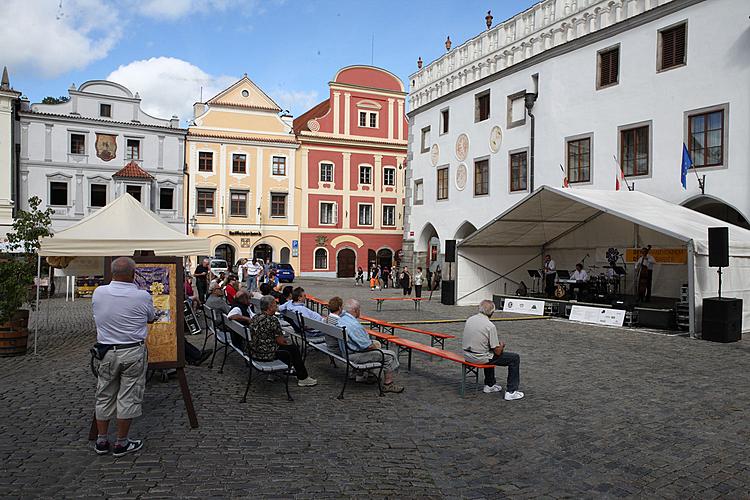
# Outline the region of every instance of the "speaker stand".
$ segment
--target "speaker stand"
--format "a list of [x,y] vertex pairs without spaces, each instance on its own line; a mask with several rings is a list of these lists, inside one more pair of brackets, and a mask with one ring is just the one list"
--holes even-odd
[[721,298],[722,296],[721,292],[722,288],[722,267],[719,267],[717,272],[718,274],[719,281],[718,288],[718,297]]

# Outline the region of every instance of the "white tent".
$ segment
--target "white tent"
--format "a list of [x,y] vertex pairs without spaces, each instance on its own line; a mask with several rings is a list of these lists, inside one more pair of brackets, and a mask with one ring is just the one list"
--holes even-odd
[[73,225],[56,233],[53,237],[41,238],[40,256],[106,256],[131,255],[136,251],[152,251],[158,256],[207,255],[210,251],[210,240],[189,236],[174,230],[157,215],[145,208],[129,194],[125,194]]
[[547,252],[553,255],[559,269],[572,269],[577,262],[606,264],[606,248],[639,248],[647,244],[664,248],[686,248],[688,263],[658,265],[654,272],[654,295],[678,298],[681,284],[687,283],[690,308],[690,333],[701,331],[702,298],[717,296],[718,286],[717,269],[708,267],[708,227],[729,227],[730,265],[723,270],[722,296],[743,299],[743,331],[750,331],[750,231],[641,192],[580,189],[565,189],[543,186],[459,243],[457,292],[459,305],[473,304],[495,293],[503,293],[509,283],[513,291],[521,280],[529,281],[527,269],[540,269],[542,256]]

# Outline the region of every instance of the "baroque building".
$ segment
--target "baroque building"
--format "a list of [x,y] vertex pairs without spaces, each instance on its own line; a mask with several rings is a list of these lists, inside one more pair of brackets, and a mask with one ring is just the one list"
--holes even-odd
[[18,187],[17,168],[17,129],[16,116],[20,94],[11,87],[8,75],[7,68],[3,68],[2,77],[0,81],[0,245],[5,241],[6,235],[12,228],[13,218],[18,201],[17,191]]

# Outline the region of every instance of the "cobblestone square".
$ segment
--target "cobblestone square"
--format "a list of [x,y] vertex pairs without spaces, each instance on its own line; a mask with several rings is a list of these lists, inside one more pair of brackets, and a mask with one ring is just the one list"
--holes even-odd
[[[69,303],[54,298],[35,316],[42,326],[38,355],[0,359],[0,497],[187,497],[324,498],[365,497],[419,498],[590,497],[742,498],[750,496],[750,434],[748,430],[750,351],[747,340],[732,344],[716,344],[684,337],[582,325],[558,320],[501,321],[496,324],[508,350],[521,354],[521,390],[527,394],[522,401],[506,402],[501,395],[476,392],[472,383],[465,398],[459,397],[460,367],[415,353],[411,373],[404,362],[397,379],[407,387],[403,394],[378,397],[374,386],[350,384],[343,402],[336,399],[343,377],[343,368],[333,367],[319,354],[311,354],[306,363],[319,384],[311,388],[290,387],[295,400],[287,403],[281,383],[255,376],[247,404],[240,403],[247,372],[239,356],[229,356],[223,375],[205,365],[185,368],[201,427],[190,430],[177,381],[148,383],[143,417],[135,421],[131,435],[147,440],[142,452],[118,459],[95,455],[87,438],[93,407],[94,379],[89,368],[89,348],[96,338],[88,298]],[[410,303],[388,302],[376,313],[373,296],[397,296],[400,290],[371,291],[348,280],[299,279],[312,296],[361,297],[364,314],[393,321],[465,318],[475,309],[440,305],[437,294],[416,313]],[[462,322],[419,326],[461,336]],[[446,349],[460,352],[459,338],[446,341]],[[505,386],[506,369],[498,368],[498,382]],[[202,335],[187,338],[200,348]],[[424,342],[424,337],[403,335]]]

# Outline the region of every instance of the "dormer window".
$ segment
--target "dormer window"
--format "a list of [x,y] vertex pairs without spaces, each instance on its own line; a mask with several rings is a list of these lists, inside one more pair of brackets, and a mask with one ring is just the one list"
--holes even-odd
[[100,117],[104,117],[111,118],[112,114],[112,108],[111,104],[100,104]]

